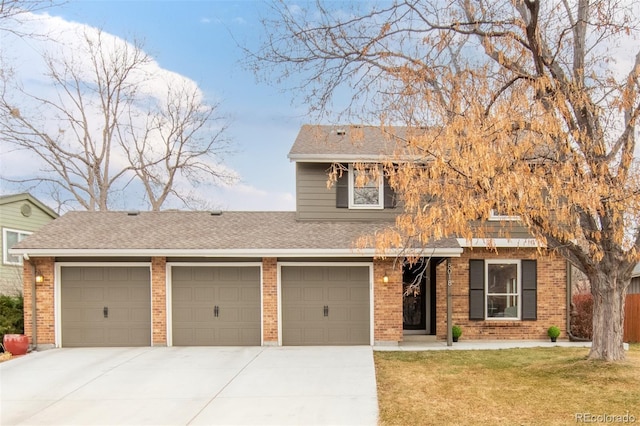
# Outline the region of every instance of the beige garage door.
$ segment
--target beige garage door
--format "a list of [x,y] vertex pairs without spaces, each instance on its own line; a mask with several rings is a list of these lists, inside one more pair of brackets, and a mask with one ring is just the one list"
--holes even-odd
[[370,308],[369,285],[369,268],[365,266],[283,266],[281,272],[282,306],[282,335],[283,345],[347,345],[370,344]]
[[61,334],[63,347],[147,346],[151,345],[150,272],[148,267],[61,267]]
[[172,271],[172,323],[173,346],[215,346],[219,345],[234,346],[261,345],[260,272],[260,267],[211,267],[199,266],[191,267],[173,266]]

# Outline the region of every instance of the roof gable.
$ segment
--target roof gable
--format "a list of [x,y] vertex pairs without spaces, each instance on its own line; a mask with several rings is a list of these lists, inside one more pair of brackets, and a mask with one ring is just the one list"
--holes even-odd
[[[288,156],[293,161],[328,162],[381,161],[390,157],[403,148],[405,140],[409,137],[407,127],[390,127],[355,125],[307,125],[302,126]],[[413,133],[422,129],[411,129]]]
[[16,194],[0,196],[0,206],[14,203],[23,202],[29,202],[34,205],[38,208],[44,213],[49,216],[53,219],[60,217],[56,212],[34,197],[28,193],[20,193]]

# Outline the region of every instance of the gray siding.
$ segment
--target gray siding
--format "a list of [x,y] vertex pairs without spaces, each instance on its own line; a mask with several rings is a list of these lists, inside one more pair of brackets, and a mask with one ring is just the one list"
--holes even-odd
[[[372,210],[361,210],[336,207],[336,185],[334,184],[331,188],[327,188],[328,173],[331,163],[312,163],[296,162],[297,217],[299,220],[344,221],[390,221],[403,212],[401,205],[394,209]],[[531,238],[531,234],[517,221],[488,221],[483,223],[477,222],[476,227],[482,226],[485,231],[484,236],[490,238]]]
[[633,277],[627,291],[627,294],[640,294],[640,277]]
[[328,171],[331,165],[330,163],[310,163],[296,162],[296,187],[297,219],[302,220],[351,221],[391,221],[401,212],[401,208],[363,210],[343,208],[336,208],[336,187],[327,188]]

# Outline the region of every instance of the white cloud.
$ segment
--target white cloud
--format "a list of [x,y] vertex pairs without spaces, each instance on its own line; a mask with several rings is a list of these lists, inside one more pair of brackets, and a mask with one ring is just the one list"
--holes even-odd
[[[73,64],[91,80],[88,70],[92,67],[83,37],[87,37],[93,43],[97,43],[98,29],[45,14],[26,14],[20,28],[22,33],[38,34],[38,37],[18,37],[10,33],[2,33],[2,68],[11,67],[26,93],[37,93],[41,98],[53,99],[56,93],[49,79],[46,75],[47,69],[42,56],[45,53],[56,59],[73,58]],[[202,100],[203,94],[196,82],[179,74],[162,68],[155,60],[152,60],[132,78],[139,92],[150,101],[162,103],[171,89],[182,87],[187,91],[196,94],[197,100]],[[0,141],[0,150],[2,154],[1,175],[11,179],[24,179],[42,169],[46,169],[46,164],[32,152],[24,151],[15,151],[4,141]],[[29,103],[22,103],[21,113],[33,115],[37,114],[47,118],[47,131],[62,136],[73,133],[68,129],[64,129],[51,110],[34,111]],[[135,47],[125,40],[103,31],[101,35],[102,44],[108,52],[115,52],[124,47],[131,49]],[[118,204],[127,208],[141,208],[139,193],[130,200],[118,200]],[[199,192],[199,188],[190,188],[186,180],[179,177],[177,184],[189,192]],[[126,160],[122,153],[112,156],[112,164],[122,166]],[[223,200],[234,200],[234,190],[225,188]],[[101,114],[96,106],[93,110],[89,107],[90,114],[100,123]],[[202,193],[204,199],[213,204],[219,204],[220,200],[213,200],[209,191]],[[219,170],[238,177],[236,171],[220,164]],[[229,206],[257,205],[252,203],[233,202]],[[15,95],[16,102],[25,100]],[[66,142],[73,145],[73,137]]]

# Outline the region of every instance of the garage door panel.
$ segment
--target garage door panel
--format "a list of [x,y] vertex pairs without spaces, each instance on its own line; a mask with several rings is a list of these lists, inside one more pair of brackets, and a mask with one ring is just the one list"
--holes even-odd
[[349,293],[348,300],[353,303],[359,303],[363,304],[365,300],[367,301],[366,305],[368,306],[369,290],[364,288],[350,288]]
[[258,268],[242,268],[240,274],[241,280],[250,283],[258,281],[259,283],[260,279],[260,269]]
[[349,310],[351,310],[347,307],[337,307],[333,306],[330,310],[330,314],[327,316],[327,320],[331,322],[345,322],[350,320]]
[[320,287],[311,287],[303,289],[303,302],[321,302],[325,299],[324,292],[324,288]]
[[252,308],[245,308],[241,310],[241,314],[240,321],[243,322],[256,323],[260,324],[261,318],[261,312],[251,307]]
[[350,342],[349,335],[349,330],[344,328],[332,328],[328,330],[328,343],[336,345],[343,344],[347,344]]
[[327,290],[327,300],[331,302],[343,302],[348,303],[350,300],[349,293],[349,289],[345,287],[329,287]]
[[239,288],[235,287],[221,286],[218,294],[220,302],[237,302],[241,301],[241,292]]
[[364,307],[351,307],[348,311],[348,321],[365,322],[368,324],[369,321],[363,321],[364,318],[369,318],[370,314],[370,311],[368,306]]
[[327,280],[336,282],[334,281],[342,282],[349,281],[349,270],[346,268],[332,268],[327,270]]
[[308,282],[325,282],[325,268],[321,267],[307,267],[303,268],[303,272],[302,276],[303,281]]
[[82,294],[81,301],[86,302],[101,302],[105,300],[105,294],[103,288],[85,288],[80,290]]
[[217,272],[218,276],[217,279],[222,282],[235,282],[240,281],[240,276],[238,268],[220,268]]
[[107,272],[107,279],[111,282],[126,282],[132,279],[127,268],[120,268],[116,267],[114,268],[110,268]]
[[[61,324],[62,346],[72,347],[91,346],[147,346],[151,344],[151,314],[150,273],[148,267],[66,267],[61,267]],[[107,308],[107,315],[105,319],[105,308]]]
[[[281,270],[282,310],[283,314],[282,323],[283,345],[370,344],[370,325],[369,266],[283,266]],[[325,317],[325,305],[328,309]]]
[[123,287],[117,287],[113,288],[107,288],[108,295],[107,296],[109,301],[123,301],[134,300],[133,293],[132,291],[130,295],[129,288]]
[[298,343],[292,343],[295,344],[305,344],[318,345],[325,344],[327,341],[326,334],[326,330],[323,326],[323,328],[306,328],[302,330],[303,340]]
[[[173,266],[172,271],[172,293],[181,296],[172,298],[173,326],[173,344],[177,346],[260,345],[260,280],[259,267],[255,266],[250,267],[182,266]],[[187,288],[191,291],[193,298],[184,296]],[[175,277],[182,277],[178,281]]]
[[193,288],[191,294],[192,298],[190,299],[192,302],[201,304],[210,302],[215,300],[215,295],[214,288],[210,287],[197,286]]
[[[241,299],[247,303],[251,304],[260,303],[260,288],[249,288],[245,287],[240,289],[241,293]],[[258,279],[259,281],[259,276]]]
[[214,270],[210,268],[191,268],[192,271],[190,280],[197,281],[203,281],[210,282],[214,280]]

